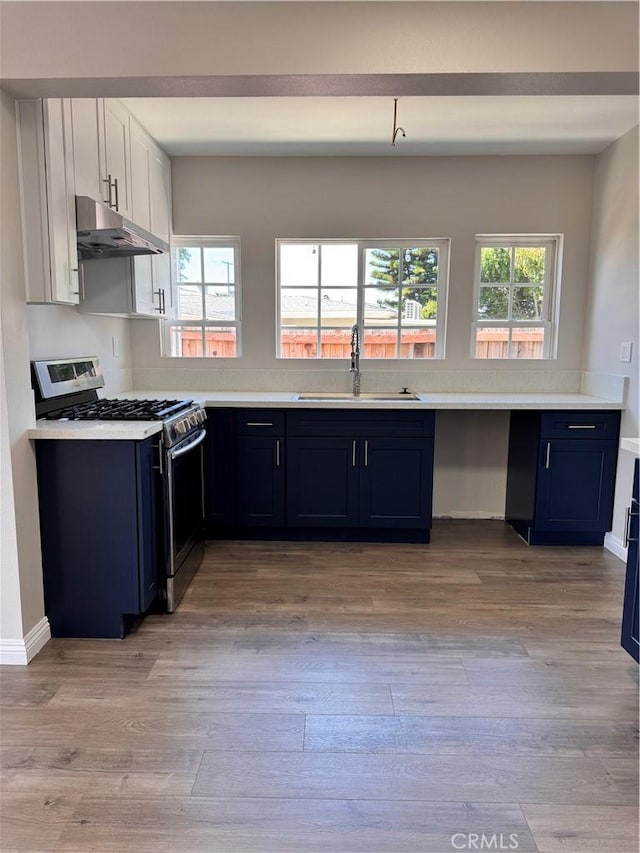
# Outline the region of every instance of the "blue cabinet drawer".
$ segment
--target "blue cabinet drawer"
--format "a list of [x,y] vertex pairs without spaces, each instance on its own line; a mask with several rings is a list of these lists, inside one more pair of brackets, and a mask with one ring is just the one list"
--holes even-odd
[[280,436],[284,435],[285,423],[285,414],[283,410],[274,410],[258,408],[254,409],[243,409],[238,411],[236,415],[237,419],[237,431],[238,435],[247,436]]
[[357,412],[337,409],[325,409],[317,410],[289,410],[287,424],[287,434],[294,436],[335,436],[404,437],[432,437],[434,433],[434,412],[430,410],[425,411],[419,410],[404,411],[390,410],[366,410]]
[[566,412],[560,411],[543,413],[541,420],[541,437],[545,439],[552,438],[593,439],[608,439],[617,440],[620,420],[620,413],[616,411],[589,411]]

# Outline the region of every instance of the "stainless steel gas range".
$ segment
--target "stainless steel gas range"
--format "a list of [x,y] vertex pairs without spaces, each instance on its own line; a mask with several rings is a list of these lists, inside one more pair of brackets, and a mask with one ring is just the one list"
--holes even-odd
[[173,612],[202,560],[203,550],[204,496],[204,462],[203,453],[206,413],[202,406],[190,400],[167,400],[130,398],[100,399],[97,392],[105,384],[97,357],[57,359],[32,362],[32,378],[36,399],[36,417],[61,421],[159,421],[163,424],[156,441],[157,463],[154,467],[161,510],[161,539],[159,577],[160,597],[166,600],[166,611]]

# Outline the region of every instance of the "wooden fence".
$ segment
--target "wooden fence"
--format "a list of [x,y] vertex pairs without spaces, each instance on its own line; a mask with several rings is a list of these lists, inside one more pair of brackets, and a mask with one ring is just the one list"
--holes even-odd
[[[435,346],[435,329],[417,329],[403,332],[400,358],[434,358]],[[509,357],[508,329],[480,329],[477,334],[476,357],[483,359],[500,359]],[[282,342],[282,357],[287,358],[317,358],[317,339],[315,331],[301,332],[287,333]],[[544,331],[539,329],[517,329],[512,331],[512,346],[518,347],[518,359],[539,359],[543,356]],[[236,355],[235,330],[209,330],[205,336],[205,356],[230,358]],[[372,359],[396,359],[396,332],[391,331],[376,333],[373,340],[365,338],[362,349],[363,358]],[[350,359],[351,348],[349,338],[331,331],[321,334],[321,354],[323,358]],[[202,338],[200,330],[183,329],[181,333],[182,353],[183,357],[202,357]]]

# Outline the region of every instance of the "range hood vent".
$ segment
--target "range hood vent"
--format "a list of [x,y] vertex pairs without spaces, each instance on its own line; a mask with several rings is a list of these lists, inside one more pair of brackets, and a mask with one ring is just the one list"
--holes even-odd
[[78,257],[82,260],[137,255],[153,255],[169,251],[169,244],[126,219],[118,212],[86,196],[76,196],[77,238]]

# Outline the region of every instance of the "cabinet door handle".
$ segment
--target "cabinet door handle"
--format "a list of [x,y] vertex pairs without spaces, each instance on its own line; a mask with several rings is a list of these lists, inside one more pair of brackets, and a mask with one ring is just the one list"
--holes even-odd
[[163,313],[162,292],[161,288],[157,290],[152,292],[158,296],[158,306],[154,308],[155,311],[159,313]]
[[107,179],[103,179],[102,182],[107,184],[108,192],[108,197],[105,203],[111,208],[113,207],[112,200],[112,182],[111,178],[113,177],[109,173]]
[[356,440],[352,440],[352,467],[356,467]]
[[576,425],[570,424],[569,426],[568,424],[568,429],[587,429],[591,430],[596,429],[596,425]]
[[151,466],[155,469],[159,471],[160,475],[163,475],[163,447],[162,442],[159,442],[157,447],[158,451],[158,465]]
[[280,441],[278,438],[276,441],[276,467],[280,467]]
[[165,292],[165,290],[163,287],[160,291],[161,295],[161,299],[162,313],[166,314]]
[[547,442],[546,454],[545,463],[545,469],[549,469],[550,467],[551,442]]
[[626,510],[625,523],[624,542],[624,546],[627,547],[630,541],[630,533],[631,511],[631,507],[627,507]]
[[118,178],[114,178],[115,200],[115,210],[119,212],[119,197],[118,182]]
[[251,427],[270,427],[274,426],[272,422],[248,422],[247,421],[246,426]]
[[368,465],[368,440],[365,440],[364,445],[364,464],[366,468]]

